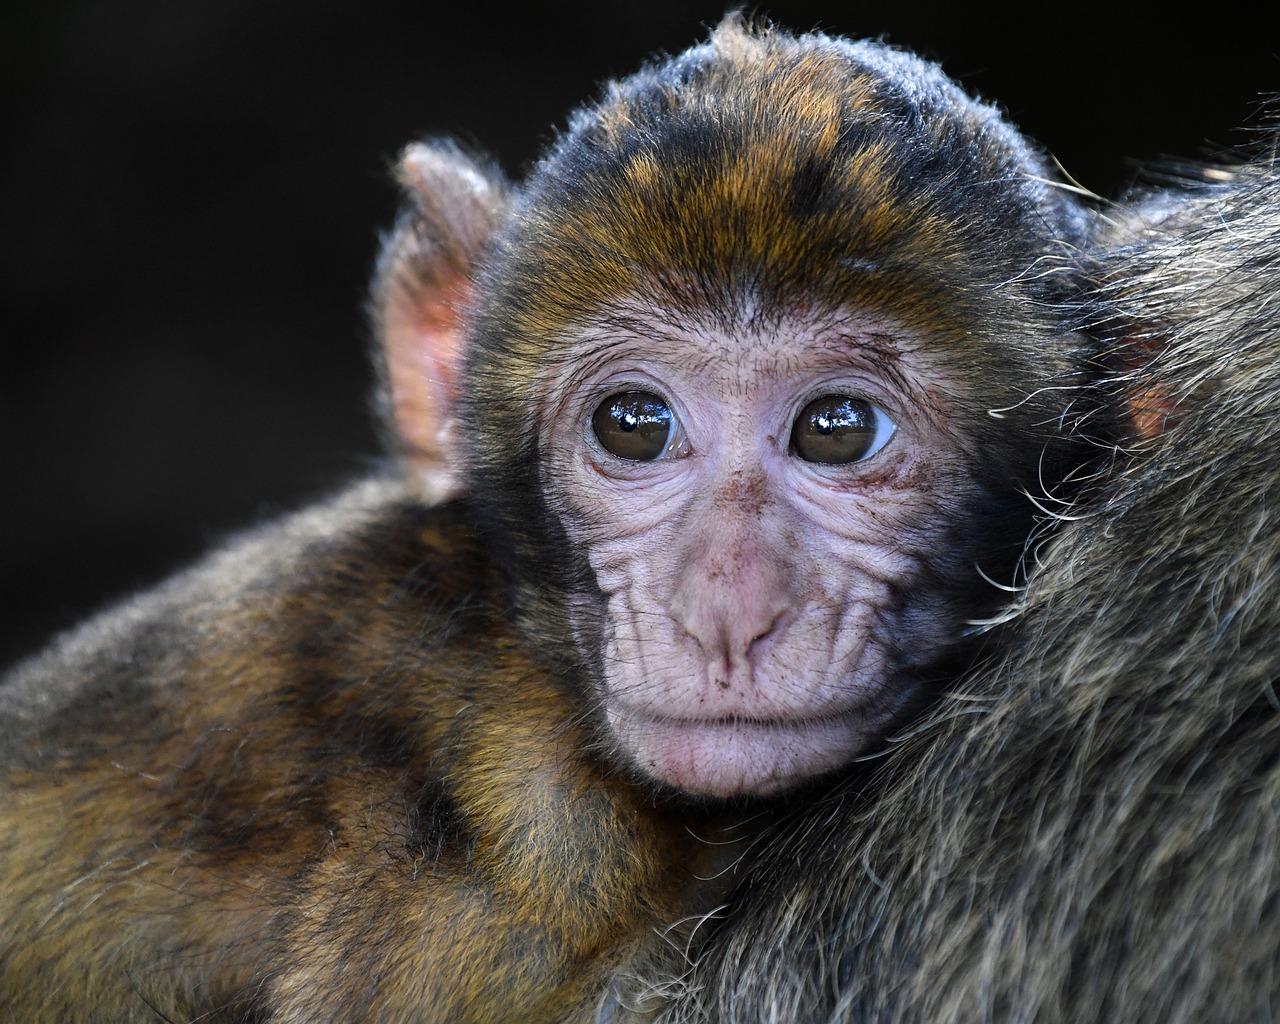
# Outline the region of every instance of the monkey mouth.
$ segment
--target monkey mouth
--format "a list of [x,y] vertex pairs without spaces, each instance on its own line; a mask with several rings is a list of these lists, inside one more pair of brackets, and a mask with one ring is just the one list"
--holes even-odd
[[696,729],[783,732],[823,731],[831,728],[846,729],[851,726],[867,729],[875,728],[881,717],[869,700],[850,700],[846,694],[845,698],[791,709],[773,708],[773,714],[752,714],[749,709],[738,709],[715,714],[697,713],[681,714],[678,707],[671,709],[671,714],[649,702],[636,703],[615,697],[606,701],[606,708],[612,726],[623,720],[647,727],[679,729]]
[[781,792],[842,766],[863,751],[876,731],[863,708],[844,708],[815,715],[761,718],[738,716],[702,717],[670,717],[614,705],[608,711],[610,728],[637,767],[648,775],[691,794],[716,797],[761,796]]
[[865,716],[861,709],[851,708],[814,715],[765,717],[729,714],[718,716],[670,716],[644,711],[628,706],[621,706],[620,712],[656,725],[676,728],[790,731],[802,731],[810,729],[818,729],[856,719],[861,721]]

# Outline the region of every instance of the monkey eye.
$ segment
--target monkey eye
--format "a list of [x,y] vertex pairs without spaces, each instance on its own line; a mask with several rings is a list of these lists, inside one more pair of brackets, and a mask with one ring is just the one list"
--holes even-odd
[[883,448],[896,430],[896,426],[883,411],[864,400],[845,395],[826,395],[812,401],[804,407],[794,424],[791,437],[792,450],[805,461],[824,464],[846,464],[866,459]]
[[617,457],[631,461],[651,461],[660,458],[671,448],[676,432],[676,421],[671,409],[663,399],[652,393],[640,391],[627,391],[608,396],[597,408],[592,418],[593,431],[604,448]]

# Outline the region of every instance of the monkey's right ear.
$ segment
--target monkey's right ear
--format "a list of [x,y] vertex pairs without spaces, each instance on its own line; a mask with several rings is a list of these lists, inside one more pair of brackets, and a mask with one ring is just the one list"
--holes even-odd
[[1127,440],[1140,443],[1156,440],[1178,423],[1182,415],[1181,402],[1167,384],[1167,371],[1163,371],[1160,356],[1168,346],[1168,341],[1160,332],[1136,331],[1115,347],[1110,359],[1121,388],[1121,408],[1125,415]]
[[498,170],[465,154],[450,141],[413,144],[403,152],[395,174],[408,200],[390,236],[385,240],[376,271],[372,297],[379,338],[379,405],[395,445],[421,483],[425,499],[435,504],[463,492],[463,453],[456,427],[460,372],[464,358],[464,337],[476,269],[507,207],[507,184]]

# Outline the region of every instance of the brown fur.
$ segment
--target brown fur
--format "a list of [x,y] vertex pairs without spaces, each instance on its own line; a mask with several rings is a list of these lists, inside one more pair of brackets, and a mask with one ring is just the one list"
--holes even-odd
[[722,836],[699,814],[663,811],[592,758],[575,701],[527,655],[496,602],[493,569],[457,510],[426,511],[400,484],[373,481],[322,507],[260,533],[169,584],[158,596],[91,623],[9,681],[2,731],[7,751],[0,808],[0,1019],[13,1022],[200,1020],[558,1020],[576,1005],[594,1001],[611,965],[651,929],[673,921],[713,893],[695,877],[710,874]]

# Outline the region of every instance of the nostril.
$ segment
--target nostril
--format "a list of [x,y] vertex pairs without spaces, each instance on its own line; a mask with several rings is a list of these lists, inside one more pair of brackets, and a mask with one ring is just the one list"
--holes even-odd
[[773,617],[768,626],[749,640],[745,647],[745,653],[749,658],[759,656],[772,640],[784,631],[791,617],[787,610],[783,610]]
[[767,657],[775,640],[782,636],[796,617],[793,601],[776,587],[754,587],[738,586],[729,594],[699,594],[697,600],[678,599],[671,601],[670,610],[675,627],[695,645],[703,665],[705,683],[710,693],[724,693],[738,687],[751,685],[756,666]]

